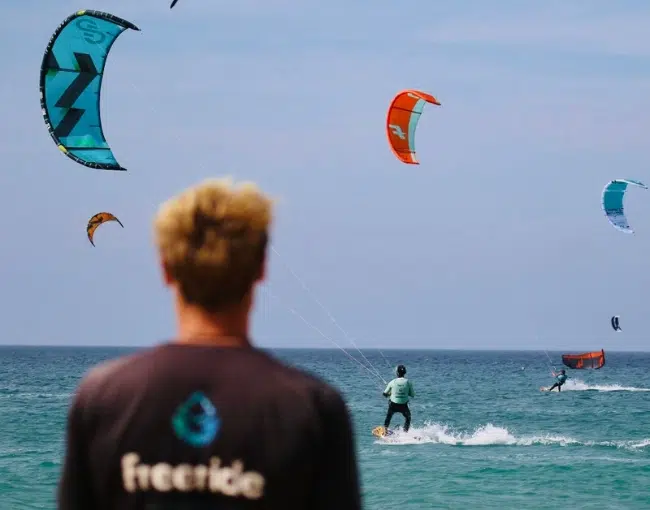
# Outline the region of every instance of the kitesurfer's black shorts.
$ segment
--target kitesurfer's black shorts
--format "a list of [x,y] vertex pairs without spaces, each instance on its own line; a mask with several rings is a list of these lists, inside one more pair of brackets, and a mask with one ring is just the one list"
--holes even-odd
[[300,370],[286,366],[260,350],[252,348],[228,348],[167,344],[104,364],[91,371],[82,382],[69,411],[66,454],[58,494],[58,510],[168,510],[184,508],[272,509],[297,510],[358,510],[362,509],[354,439],[348,411],[340,394],[326,383]]
[[411,417],[410,410],[407,403],[395,403],[389,400],[389,404],[384,424],[385,427],[388,428],[393,417],[394,413],[401,413],[405,419],[404,430],[408,431],[410,427]]
[[408,406],[408,403],[395,403],[391,401],[389,403],[389,411],[392,413],[400,413],[404,415],[409,414],[410,416],[410,410]]

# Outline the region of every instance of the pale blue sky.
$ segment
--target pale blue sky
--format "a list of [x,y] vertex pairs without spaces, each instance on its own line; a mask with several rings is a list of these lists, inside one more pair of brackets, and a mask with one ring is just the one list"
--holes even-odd
[[[161,283],[152,245],[151,222],[159,202],[206,177],[226,175],[253,180],[280,199],[274,236],[269,288],[282,304],[261,293],[253,333],[261,346],[332,347],[286,308],[287,304],[344,347],[351,345],[282,263],[297,273],[360,346],[434,348],[616,350],[649,348],[650,191],[632,189],[626,205],[636,236],[621,234],[608,224],[600,208],[600,193],[608,179],[624,177],[650,182],[650,4],[646,1],[411,1],[181,0],[170,12],[168,0],[89,0],[83,5],[68,1],[8,0],[0,6],[1,90],[0,254],[2,310],[0,343],[14,344],[152,345],[173,334],[170,300]],[[128,31],[119,38],[109,56],[103,88],[102,109],[107,138],[126,173],[93,171],[59,154],[42,121],[38,97],[38,72],[44,49],[53,30],[68,15],[82,7],[107,11],[137,24],[143,32]],[[389,150],[384,129],[386,109],[393,95],[404,88],[418,88],[437,96],[443,107],[427,107],[415,136],[421,166],[401,165]],[[97,232],[95,249],[87,241],[84,225],[93,213],[111,210],[126,226],[106,225]],[[623,333],[615,334],[608,325],[611,314],[620,314]]]

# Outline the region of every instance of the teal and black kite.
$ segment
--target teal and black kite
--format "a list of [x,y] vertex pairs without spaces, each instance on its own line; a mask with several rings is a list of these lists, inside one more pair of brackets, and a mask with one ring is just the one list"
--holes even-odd
[[55,31],[47,46],[41,68],[40,81],[41,106],[45,123],[55,143],[64,154],[78,163],[91,168],[107,170],[126,170],[117,161],[103,133],[100,112],[101,87],[106,58],[117,37],[127,29],[141,30],[132,23],[107,13],[91,10],[81,10],[65,19]]

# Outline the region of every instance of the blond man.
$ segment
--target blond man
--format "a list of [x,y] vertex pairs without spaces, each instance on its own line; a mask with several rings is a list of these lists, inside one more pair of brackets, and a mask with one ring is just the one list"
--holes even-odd
[[164,280],[174,296],[177,333],[174,341],[101,365],[90,371],[80,385],[69,412],[65,460],[58,495],[59,510],[153,510],[208,509],[357,510],[361,508],[357,465],[349,414],[339,393],[315,377],[285,365],[250,344],[249,323],[256,285],[264,279],[272,211],[272,202],[250,183],[234,188],[229,181],[208,181],[164,203],[155,218],[155,234]]

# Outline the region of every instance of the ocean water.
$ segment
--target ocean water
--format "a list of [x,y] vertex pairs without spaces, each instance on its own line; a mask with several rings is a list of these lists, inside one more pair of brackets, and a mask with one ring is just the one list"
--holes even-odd
[[[371,366],[363,368],[360,353],[350,350],[355,362],[340,350],[281,350],[273,353],[281,359],[320,375],[343,391],[354,418],[365,508],[374,510],[489,509],[649,509],[650,501],[650,354],[608,353],[607,365],[599,371],[568,371],[571,378],[561,393],[541,393],[539,387],[551,383],[547,356],[542,352],[399,351],[363,351]],[[130,352],[124,349],[60,348],[6,348],[0,348],[0,510],[55,509],[54,495],[62,460],[65,417],[70,397],[83,373],[96,363]],[[383,423],[386,407],[381,379],[390,379],[394,365],[404,362],[417,394],[411,405],[414,425],[408,433],[399,432],[391,442],[378,440],[369,433],[373,427]],[[393,425],[402,424],[402,415],[394,415]],[[550,353],[552,360],[559,360],[559,353]]]

